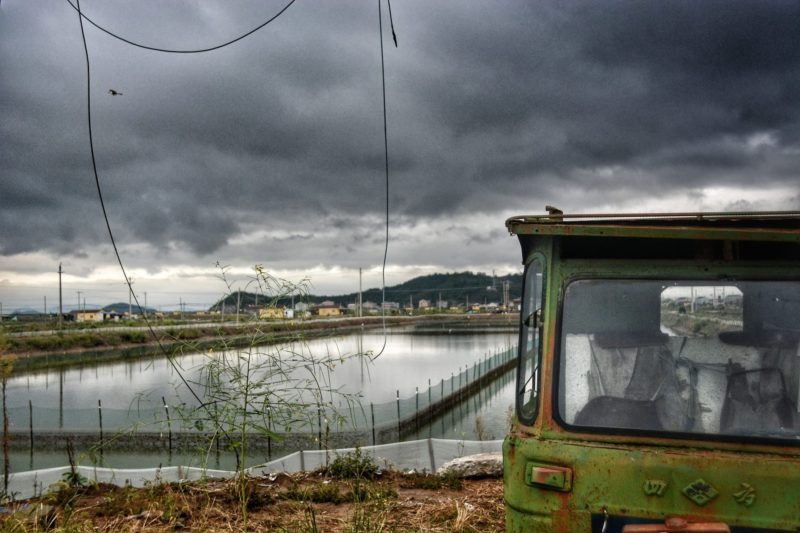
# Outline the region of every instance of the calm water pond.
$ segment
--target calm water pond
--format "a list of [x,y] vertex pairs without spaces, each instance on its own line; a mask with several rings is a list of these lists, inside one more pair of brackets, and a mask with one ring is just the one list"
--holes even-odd
[[[515,344],[517,335],[502,333],[465,334],[426,334],[394,333],[385,337],[386,343],[383,351],[384,337],[381,333],[369,332],[364,334],[313,340],[308,343],[254,348],[255,357],[280,350],[284,354],[296,352],[320,358],[332,355],[346,356],[361,353],[381,354],[371,362],[367,357],[353,357],[338,365],[334,371],[319,379],[330,380],[330,386],[352,393],[362,393],[364,402],[384,403],[394,400],[398,390],[401,397],[413,396],[416,387],[426,388],[429,380],[434,383],[458,373],[458,369],[469,367],[497,350]],[[27,408],[29,399],[36,408],[95,409],[100,399],[104,409],[127,409],[138,406],[143,408],[160,406],[162,395],[170,403],[190,400],[191,396],[182,383],[178,371],[164,358],[151,359],[66,369],[42,371],[12,377],[7,385],[8,407],[17,409]],[[212,358],[221,357],[220,353],[195,353],[176,357],[175,362],[182,369],[180,373],[190,382],[197,381],[204,365]]]
[[[516,335],[509,333],[470,333],[430,334],[396,331],[385,337],[379,332],[370,331],[363,334],[314,340],[303,344],[257,348],[260,353],[274,353],[276,349],[321,357],[364,353],[381,354],[373,362],[357,357],[340,364],[326,377],[332,387],[363,395],[363,404],[393,402],[398,390],[402,398],[414,396],[417,386],[421,392],[431,383],[435,384],[516,342]],[[98,421],[98,400],[102,401],[105,427],[114,427],[115,413],[129,413],[133,410],[162,409],[162,395],[170,406],[191,398],[175,369],[163,358],[39,372],[15,376],[8,383],[8,403],[13,430],[25,431],[29,422],[29,400],[34,407],[34,425],[36,429],[96,430]],[[469,398],[431,423],[402,436],[404,440],[429,437],[460,439],[502,438],[507,430],[508,410],[513,403],[513,371],[479,393]],[[139,453],[106,452],[103,457],[103,465],[121,468],[139,468],[173,464],[196,465],[206,464],[212,468],[233,468],[233,458],[228,454],[212,455],[202,458],[195,454]],[[37,452],[32,456],[27,452],[13,452],[11,471],[17,471],[63,465],[67,459],[61,451]],[[184,379],[195,381],[209,358],[222,357],[220,353],[192,353],[176,358]],[[250,464],[264,462],[268,457],[254,456]],[[87,465],[93,460],[84,454],[81,461]]]

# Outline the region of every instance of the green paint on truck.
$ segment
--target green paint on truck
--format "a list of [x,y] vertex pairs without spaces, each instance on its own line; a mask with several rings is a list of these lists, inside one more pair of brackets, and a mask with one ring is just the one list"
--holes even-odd
[[505,222],[510,232],[519,238],[525,270],[520,329],[515,425],[504,443],[504,478],[508,531],[545,532],[730,532],[800,531],[800,213],[693,213],[613,215],[569,215],[553,209],[550,215],[515,217]]

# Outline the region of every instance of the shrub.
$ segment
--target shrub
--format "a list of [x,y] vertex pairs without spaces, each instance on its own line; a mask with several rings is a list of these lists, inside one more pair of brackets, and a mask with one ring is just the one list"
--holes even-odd
[[331,463],[328,468],[328,473],[332,476],[341,479],[374,479],[378,472],[378,466],[370,456],[363,454],[360,448],[356,448],[354,452],[349,453],[337,456]]
[[338,488],[334,483],[317,485],[312,488],[300,488],[296,486],[290,487],[284,495],[286,499],[301,501],[308,501],[316,503],[332,503],[337,504],[345,502],[348,498],[344,497],[340,492]]
[[142,343],[146,341],[147,337],[145,333],[141,331],[128,331],[120,333],[120,337],[123,342],[130,343]]

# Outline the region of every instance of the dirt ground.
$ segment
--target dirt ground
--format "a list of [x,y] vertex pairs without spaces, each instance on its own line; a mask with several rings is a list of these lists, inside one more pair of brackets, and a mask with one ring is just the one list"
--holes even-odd
[[66,480],[43,498],[6,506],[4,514],[0,515],[0,531],[119,531],[123,532],[210,531],[361,532],[421,531],[430,532],[478,532],[504,530],[503,488],[501,479],[465,480],[425,474],[386,471],[363,479],[344,479],[322,472],[230,480],[211,480],[187,483],[156,484],[143,488],[122,488],[109,485],[86,485],[83,480]]

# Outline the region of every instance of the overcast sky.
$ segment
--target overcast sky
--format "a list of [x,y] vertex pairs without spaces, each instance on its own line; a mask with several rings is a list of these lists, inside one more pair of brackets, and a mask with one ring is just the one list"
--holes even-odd
[[[387,271],[388,284],[426,273],[467,270],[504,273],[520,271],[518,246],[503,227],[507,216],[542,212],[547,203],[569,212],[776,209],[800,209],[800,4],[793,1],[483,1],[395,0],[392,6],[399,47],[392,46],[385,3],[384,14],[390,166],[390,240]],[[92,79],[92,108],[97,164],[111,225],[138,295],[148,292],[149,304],[168,306],[182,300],[207,305],[226,289],[214,276],[216,262],[232,266],[232,277],[242,284],[255,263],[292,281],[310,277],[315,294],[357,291],[359,266],[364,269],[364,288],[379,286],[384,234],[384,158],[377,1],[298,0],[276,21],[236,44],[206,54],[166,54],[134,48],[86,24]],[[64,263],[65,303],[76,303],[79,289],[91,305],[128,299],[107,235],[95,189],[88,142],[85,61],[77,12],[64,0],[1,0],[0,17],[0,300],[5,308],[57,306],[57,265]],[[96,23],[129,39],[156,47],[200,48],[228,41],[274,15],[288,1],[174,0],[82,0],[82,10]]]

